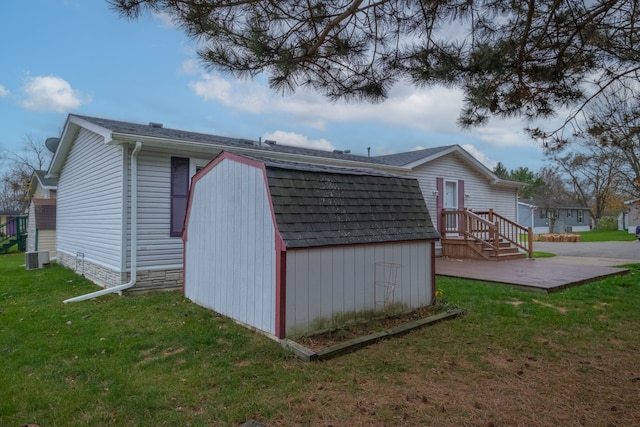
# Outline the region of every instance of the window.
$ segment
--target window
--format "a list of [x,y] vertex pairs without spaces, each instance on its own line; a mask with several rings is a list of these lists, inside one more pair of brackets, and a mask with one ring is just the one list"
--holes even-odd
[[579,224],[582,224],[583,222],[583,212],[582,210],[578,210],[577,213],[577,220]]
[[571,209],[567,209],[567,215],[568,219],[570,217],[572,217],[572,211]]
[[540,211],[540,218],[547,218],[548,216],[548,210],[544,208],[541,208]]
[[181,236],[185,220],[189,188],[189,158],[171,157],[171,214],[170,237],[177,237]]

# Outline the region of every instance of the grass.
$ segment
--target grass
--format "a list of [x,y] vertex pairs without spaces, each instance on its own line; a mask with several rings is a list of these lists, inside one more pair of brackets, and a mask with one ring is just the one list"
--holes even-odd
[[610,231],[592,230],[587,232],[583,232],[575,233],[581,235],[581,242],[593,242],[616,241],[635,241],[636,239],[635,234],[628,233],[627,231]]
[[465,280],[437,278],[437,286],[443,293],[443,303],[468,310],[463,318],[429,327],[334,360],[313,364],[301,363],[275,343],[183,298],[178,292],[102,296],[98,299],[64,305],[61,300],[94,290],[95,286],[63,267],[53,265],[50,269],[25,271],[22,255],[0,255],[0,392],[0,425],[83,426],[89,425],[232,426],[254,417],[268,426],[463,425],[631,425],[639,423],[640,403],[636,400],[640,378],[637,362],[640,290],[640,265],[633,265],[631,275],[612,278],[548,295],[527,293],[502,286]]

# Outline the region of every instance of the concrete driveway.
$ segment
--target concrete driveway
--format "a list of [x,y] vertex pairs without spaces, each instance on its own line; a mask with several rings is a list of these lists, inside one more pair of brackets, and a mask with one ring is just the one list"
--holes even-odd
[[547,252],[557,255],[556,257],[548,258],[537,258],[540,261],[567,264],[605,266],[616,266],[633,263],[640,263],[640,241],[624,242],[576,242],[572,243],[564,242],[534,242],[534,251]]

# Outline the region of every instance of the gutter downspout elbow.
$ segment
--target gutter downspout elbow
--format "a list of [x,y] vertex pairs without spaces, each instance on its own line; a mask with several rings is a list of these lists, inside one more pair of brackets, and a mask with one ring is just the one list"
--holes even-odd
[[100,296],[111,293],[118,292],[128,289],[135,285],[137,279],[136,275],[137,267],[137,156],[142,147],[142,142],[138,141],[135,146],[131,154],[131,217],[130,252],[131,256],[130,263],[130,281],[127,283],[71,298],[63,301],[63,303],[76,302],[94,298]]

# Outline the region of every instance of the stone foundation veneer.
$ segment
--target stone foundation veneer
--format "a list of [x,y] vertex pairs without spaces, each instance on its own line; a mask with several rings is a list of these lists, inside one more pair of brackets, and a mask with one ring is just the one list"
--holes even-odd
[[[80,258],[59,252],[57,255],[57,262],[92,281],[101,287],[108,288],[127,283],[130,279],[129,273],[121,273],[87,261]],[[183,278],[183,269],[173,269],[171,270],[138,270],[136,277],[136,284],[128,290],[129,292],[177,289],[182,288]]]

